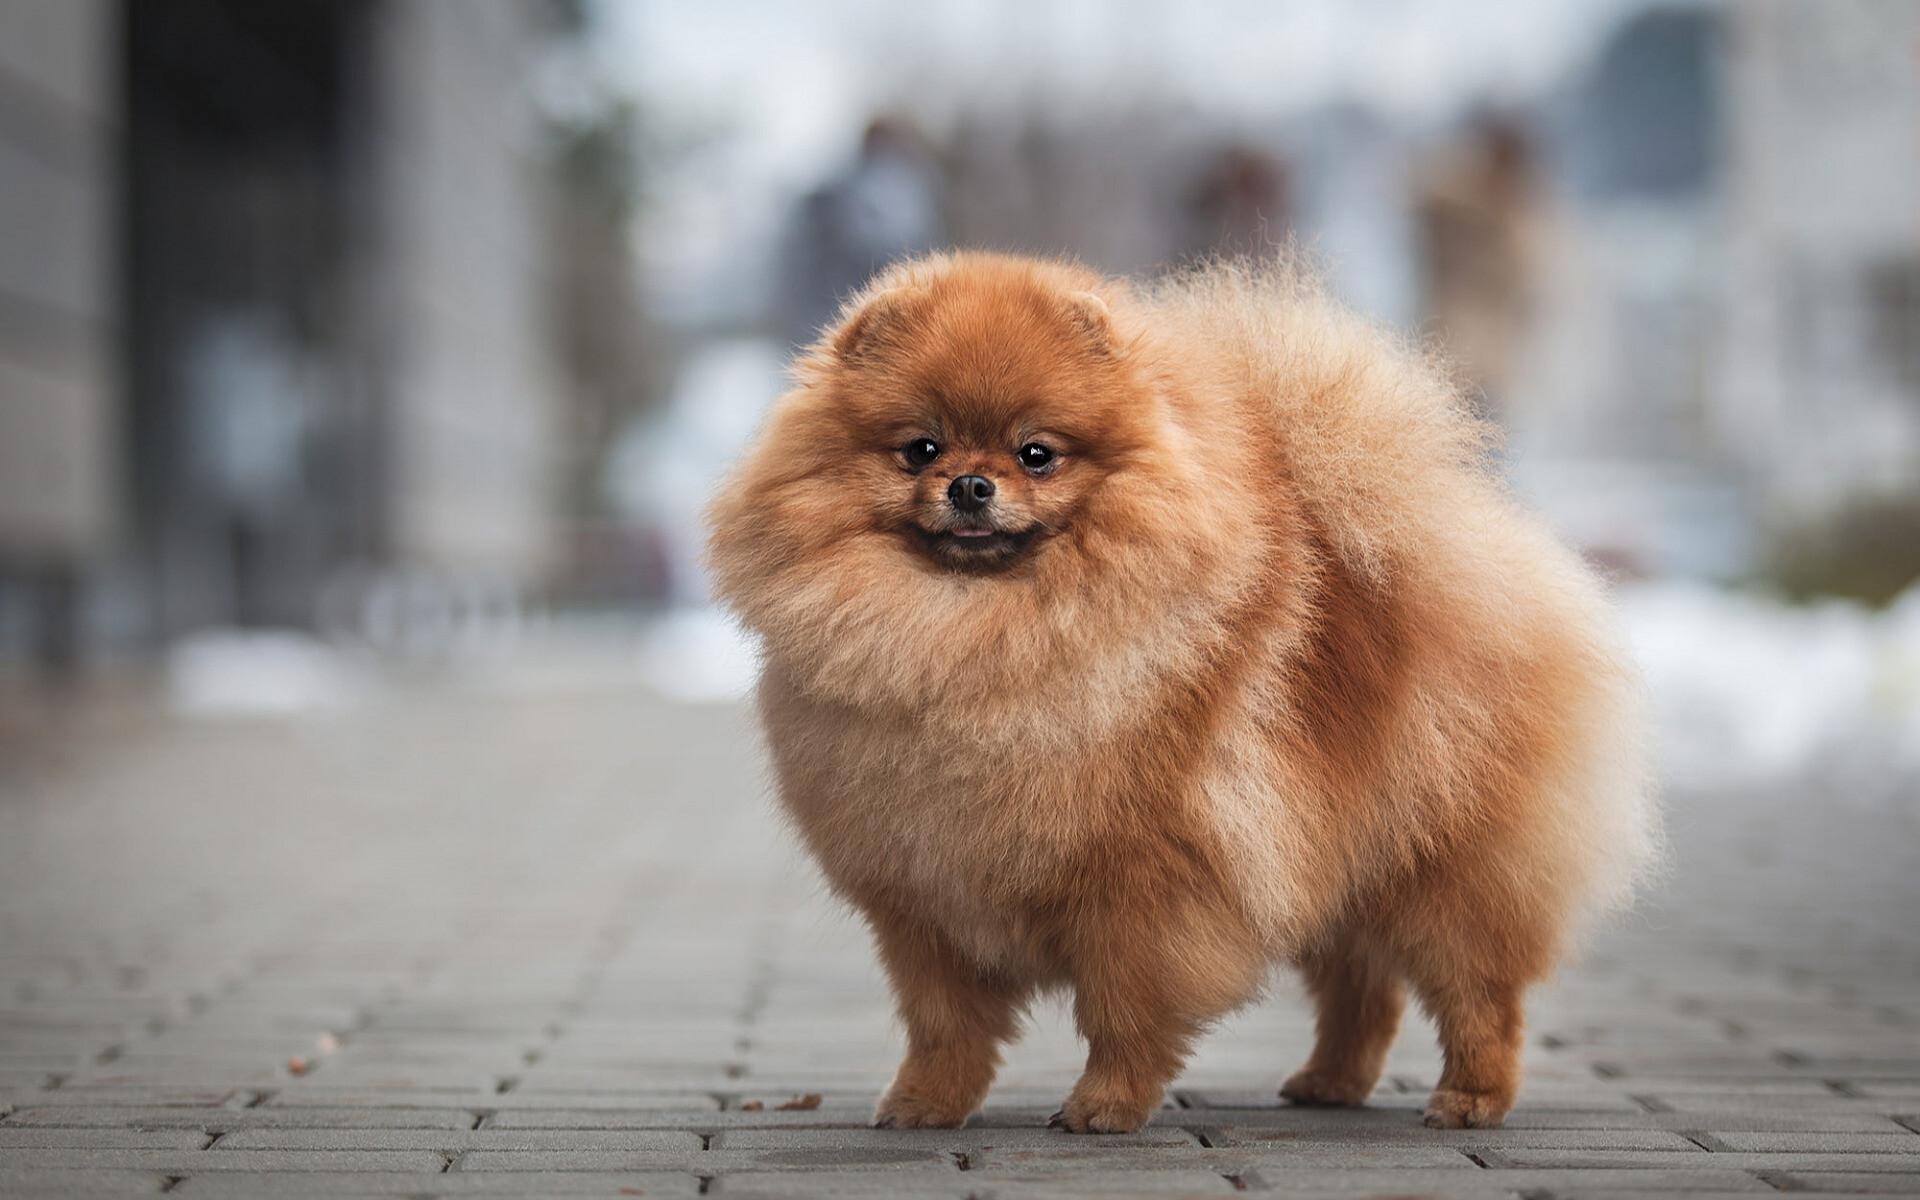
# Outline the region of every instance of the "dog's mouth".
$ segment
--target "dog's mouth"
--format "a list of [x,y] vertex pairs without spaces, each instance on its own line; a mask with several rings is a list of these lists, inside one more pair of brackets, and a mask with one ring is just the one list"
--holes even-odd
[[934,530],[918,529],[919,541],[925,550],[945,564],[963,569],[992,570],[1010,565],[1022,557],[1038,538],[1043,526],[1037,523],[1020,530],[1004,530],[982,525],[959,524],[951,528]]

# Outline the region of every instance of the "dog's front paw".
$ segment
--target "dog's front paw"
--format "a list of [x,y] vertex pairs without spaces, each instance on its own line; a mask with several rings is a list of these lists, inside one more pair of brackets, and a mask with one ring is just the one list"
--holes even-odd
[[1469,1092],[1440,1088],[1431,1094],[1424,1116],[1424,1124],[1429,1128],[1448,1129],[1498,1127],[1511,1107],[1514,1099],[1510,1096],[1488,1092]]
[[1372,1080],[1361,1080],[1308,1066],[1297,1071],[1285,1081],[1278,1092],[1281,1098],[1293,1104],[1304,1106],[1360,1106],[1372,1092],[1374,1085]]
[[874,1128],[894,1129],[937,1128],[955,1129],[963,1127],[976,1105],[969,1100],[933,1097],[896,1087],[888,1090],[879,1101],[874,1118]]
[[1132,1133],[1143,1127],[1151,1117],[1152,1105],[1123,1099],[1090,1096],[1077,1089],[1049,1121],[1049,1127],[1077,1133]]

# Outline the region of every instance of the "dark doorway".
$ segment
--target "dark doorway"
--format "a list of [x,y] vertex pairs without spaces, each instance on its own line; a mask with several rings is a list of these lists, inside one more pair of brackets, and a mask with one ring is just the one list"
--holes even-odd
[[169,636],[208,625],[303,625],[312,622],[312,597],[327,574],[344,561],[379,555],[379,407],[373,388],[377,317],[360,304],[375,225],[368,207],[370,3],[365,0],[130,0],[125,4],[127,349],[134,532],[157,636]]

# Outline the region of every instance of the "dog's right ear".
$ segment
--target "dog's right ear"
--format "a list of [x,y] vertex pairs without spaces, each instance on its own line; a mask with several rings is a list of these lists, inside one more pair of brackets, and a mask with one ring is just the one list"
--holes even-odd
[[869,299],[844,321],[831,337],[833,352],[843,361],[854,361],[871,353],[896,334],[920,290],[908,285],[883,291]]
[[1078,332],[1104,357],[1115,354],[1115,341],[1110,310],[1099,296],[1091,292],[1076,292],[1064,297],[1064,313]]

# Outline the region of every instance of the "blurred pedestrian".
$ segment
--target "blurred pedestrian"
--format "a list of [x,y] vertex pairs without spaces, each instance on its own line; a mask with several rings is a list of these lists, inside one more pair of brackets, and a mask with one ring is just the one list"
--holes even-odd
[[944,182],[939,168],[912,127],[896,118],[878,117],[865,129],[858,158],[842,175],[806,196],[799,204],[783,258],[783,324],[789,340],[796,345],[808,343],[833,319],[841,303],[881,268],[900,257],[926,252],[945,243]]
[[1528,332],[1539,270],[1540,198],[1531,149],[1522,128],[1510,119],[1486,118],[1475,125],[1464,139],[1438,156],[1417,184],[1416,206],[1421,242],[1425,310],[1466,380],[1482,395],[1492,415],[1503,416],[1515,366]]

